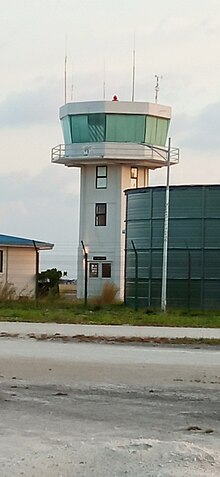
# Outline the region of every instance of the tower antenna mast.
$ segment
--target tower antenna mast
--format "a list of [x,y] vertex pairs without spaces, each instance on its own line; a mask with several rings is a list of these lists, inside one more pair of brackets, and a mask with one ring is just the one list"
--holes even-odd
[[65,40],[65,51],[64,68],[64,102],[66,105],[67,99],[67,37]]
[[134,48],[133,51],[133,58],[132,75],[132,102],[134,102],[135,96],[135,76],[136,70],[135,59],[136,53]]
[[162,76],[156,75],[155,76],[156,80],[155,89],[155,103],[159,102],[158,101],[158,97],[160,88],[160,81],[162,78]]
[[135,31],[134,33],[134,43],[132,55],[132,98],[131,98],[133,103],[135,99],[135,84],[136,66],[136,57],[135,40]]
[[64,102],[66,105],[67,99],[67,57],[65,54],[64,69]]
[[106,70],[105,59],[104,57],[103,72],[103,100],[107,99],[106,98]]
[[73,102],[73,98],[74,88],[73,77],[74,79],[73,68],[73,63],[72,66],[72,75],[71,90],[71,102]]

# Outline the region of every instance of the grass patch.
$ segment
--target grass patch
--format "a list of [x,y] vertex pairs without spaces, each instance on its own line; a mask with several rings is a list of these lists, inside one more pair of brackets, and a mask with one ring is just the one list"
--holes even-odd
[[36,301],[32,301],[27,299],[15,301],[0,301],[0,321],[35,322],[48,322],[65,323],[119,325],[125,324],[143,326],[160,326],[181,327],[220,328],[220,311],[202,311],[168,310],[166,314],[156,310],[144,309],[136,312],[132,309],[121,304],[111,305],[89,304],[86,308],[84,304],[77,302],[72,302],[66,299],[49,298]]

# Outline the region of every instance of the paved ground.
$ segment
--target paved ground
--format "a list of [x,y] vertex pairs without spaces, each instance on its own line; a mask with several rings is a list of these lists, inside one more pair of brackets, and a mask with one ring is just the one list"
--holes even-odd
[[64,324],[48,323],[32,323],[0,322],[0,337],[2,333],[19,334],[20,337],[24,337],[34,333],[37,335],[44,334],[52,335],[59,334],[63,336],[76,336],[80,335],[89,336],[116,337],[125,337],[129,338],[134,337],[138,337],[142,338],[149,337],[184,338],[184,337],[193,338],[213,338],[220,339],[220,329],[212,328],[185,328],[163,327],[131,326],[93,325]]
[[0,402],[1,406],[0,437],[0,477],[89,477],[136,477],[181,477],[185,476],[200,477],[220,477],[220,352],[217,348],[192,349],[173,347],[135,346],[53,342],[19,339],[2,339],[0,341]]

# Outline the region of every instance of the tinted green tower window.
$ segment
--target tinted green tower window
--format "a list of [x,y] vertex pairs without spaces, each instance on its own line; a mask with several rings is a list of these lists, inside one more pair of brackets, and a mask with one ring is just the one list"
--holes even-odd
[[144,115],[135,115],[123,114],[119,115],[113,114],[109,114],[106,118],[106,141],[113,142],[133,142],[135,143],[144,142],[145,128],[145,122],[146,120]]
[[147,143],[152,145],[165,146],[166,142],[169,125],[169,120],[164,118],[158,118],[144,115],[126,114],[112,114],[99,113],[95,114],[83,114],[67,116],[62,119],[63,134],[64,136],[65,144],[76,143],[103,142]]
[[61,121],[63,133],[65,144],[70,144],[72,143],[72,139],[70,123],[70,116],[65,116]]
[[71,116],[71,129],[72,141],[73,143],[94,142],[100,142],[104,141],[105,131],[105,114],[91,114],[89,115],[81,115]]
[[166,142],[169,125],[169,120],[163,118],[159,118],[150,116],[147,116],[146,121],[146,130],[145,141],[146,143],[160,146],[164,146]]

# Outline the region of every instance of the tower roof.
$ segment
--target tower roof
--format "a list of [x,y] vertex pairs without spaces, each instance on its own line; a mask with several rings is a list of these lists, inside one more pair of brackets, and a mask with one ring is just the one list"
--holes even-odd
[[171,118],[171,107],[169,106],[154,103],[146,102],[117,101],[87,101],[83,102],[74,102],[68,103],[64,105],[60,108],[60,119],[61,119],[68,115],[87,114],[109,113],[110,114],[130,114],[134,115],[143,114],[151,116],[169,119]]

